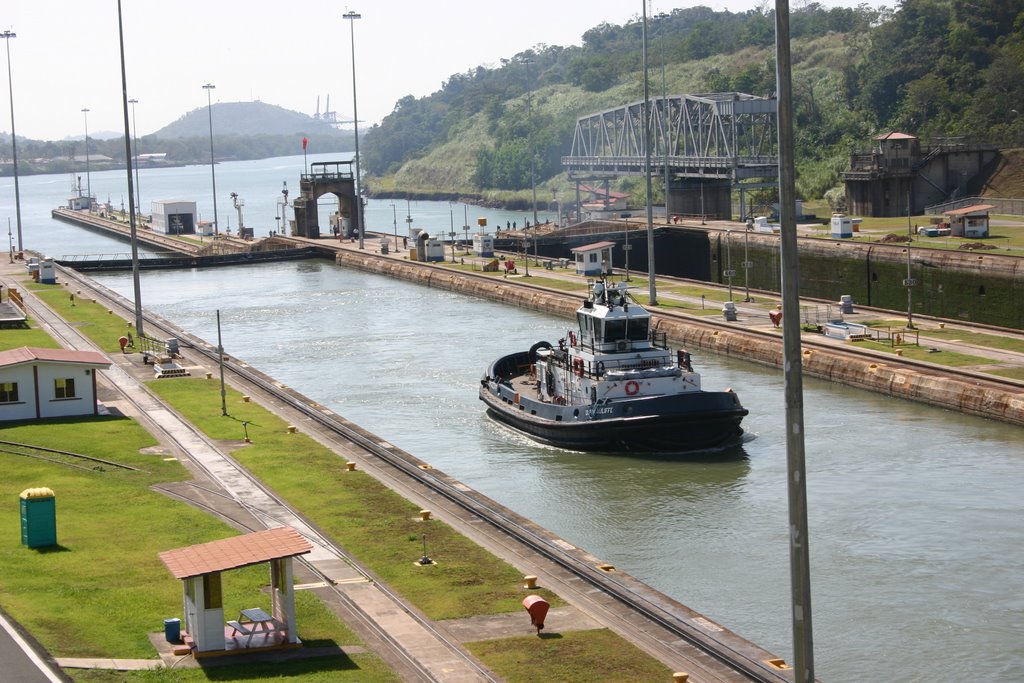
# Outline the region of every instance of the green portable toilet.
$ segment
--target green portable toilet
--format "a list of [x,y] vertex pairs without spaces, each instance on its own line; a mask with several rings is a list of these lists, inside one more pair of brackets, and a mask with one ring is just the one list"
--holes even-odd
[[57,545],[56,529],[55,494],[51,489],[44,487],[24,489],[20,495],[22,543],[30,548],[37,548]]

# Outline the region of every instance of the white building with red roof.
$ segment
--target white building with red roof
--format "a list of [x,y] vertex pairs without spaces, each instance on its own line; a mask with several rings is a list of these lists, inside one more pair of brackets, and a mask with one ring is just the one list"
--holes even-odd
[[102,353],[88,351],[22,347],[0,352],[0,421],[10,421],[98,414],[96,371],[110,367],[111,363]]

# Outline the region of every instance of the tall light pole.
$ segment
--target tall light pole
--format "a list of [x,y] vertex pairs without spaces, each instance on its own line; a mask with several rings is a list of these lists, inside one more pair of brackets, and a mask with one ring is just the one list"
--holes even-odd
[[393,209],[393,225],[395,240],[395,249],[396,255],[399,251],[399,245],[397,229],[397,209],[395,204],[393,201],[390,203]]
[[745,274],[744,282],[746,291],[744,301],[750,303],[752,300],[750,296],[749,279],[749,270],[753,264],[749,260],[748,254],[749,240],[749,236],[750,232],[753,228],[753,221],[748,217],[745,227],[744,252],[744,257],[743,266]]
[[1,35],[5,40],[6,44],[11,118],[12,156],[15,193],[17,233],[18,247],[19,252],[23,251],[22,236],[22,228],[20,206],[20,195],[16,141],[15,122],[13,98],[13,88],[11,72],[10,47],[10,40],[16,37],[15,33],[6,29]]
[[129,128],[127,88],[121,4],[121,0],[118,0],[118,16],[122,93],[123,120],[126,158],[126,169],[129,199],[129,211],[132,265],[135,322],[136,334],[141,337],[144,333],[143,324],[139,265],[137,241],[136,207],[133,196],[131,146],[129,139]]
[[87,193],[89,202],[89,211],[92,212],[92,197],[91,188],[90,165],[89,143],[88,134],[88,119],[87,115],[90,110],[87,108],[82,108],[82,112],[84,116],[85,126],[85,146],[86,160],[87,182]]
[[642,108],[645,163],[646,193],[647,248],[648,254],[649,289],[649,305],[657,305],[655,277],[655,265],[651,169],[650,98],[648,62],[647,0],[642,0],[643,11],[642,16],[642,40],[643,86],[644,99]]
[[139,177],[138,150],[137,133],[137,128],[135,106],[138,102],[135,98],[127,100],[132,107],[132,122],[133,134],[135,173],[136,207],[141,212],[141,203]]
[[[664,155],[664,194],[665,198],[666,224],[670,223],[669,212],[669,192],[670,182],[669,159],[669,150],[671,146],[671,128],[668,124],[669,118],[669,104],[667,97],[666,65],[667,59],[664,46],[665,38],[663,30],[660,41],[662,56],[661,62],[662,88],[662,101],[663,115],[662,120]],[[662,12],[655,16],[659,21],[659,27],[664,29],[666,20],[671,16],[666,13]]]
[[216,196],[215,166],[214,147],[212,116],[212,91],[216,86],[212,84],[208,83],[201,87],[206,90],[208,95],[208,109],[209,131],[210,146],[211,174],[213,199],[214,215],[214,237],[216,237],[219,231],[219,221]]
[[[533,90],[532,81],[528,72],[527,76],[530,86],[527,93],[528,114],[529,122],[529,129],[528,148],[530,156],[530,160],[533,218],[533,223],[535,227],[538,220],[537,207],[536,184],[536,163],[534,148],[535,121],[533,111],[532,94]],[[534,60],[528,58],[521,61],[527,68],[534,63]]]
[[356,211],[358,230],[358,241],[359,249],[364,249],[364,232],[361,189],[359,154],[359,140],[358,121],[354,35],[354,21],[361,18],[361,15],[353,11],[344,13],[343,18],[350,21],[350,34],[352,65],[353,102],[353,116],[355,147],[355,176],[354,181],[356,205]]

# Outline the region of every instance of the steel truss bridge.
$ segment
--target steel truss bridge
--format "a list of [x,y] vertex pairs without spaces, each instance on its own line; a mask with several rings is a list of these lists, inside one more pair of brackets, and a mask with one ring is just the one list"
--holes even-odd
[[[729,179],[734,186],[755,187],[760,183],[743,181],[776,179],[778,163],[777,100],[741,93],[723,93],[679,95],[652,99],[650,108],[651,174],[664,177],[666,164],[670,175],[676,179]],[[597,179],[625,175],[644,175],[646,149],[643,121],[644,103],[640,101],[579,118],[576,124],[570,156],[562,157],[562,163],[573,179]]]

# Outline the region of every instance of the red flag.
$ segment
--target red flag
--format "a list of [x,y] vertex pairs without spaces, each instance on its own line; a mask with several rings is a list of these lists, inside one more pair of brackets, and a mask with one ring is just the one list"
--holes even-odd
[[308,138],[304,137],[303,136],[302,143],[302,147],[304,151],[307,149],[308,142]]

